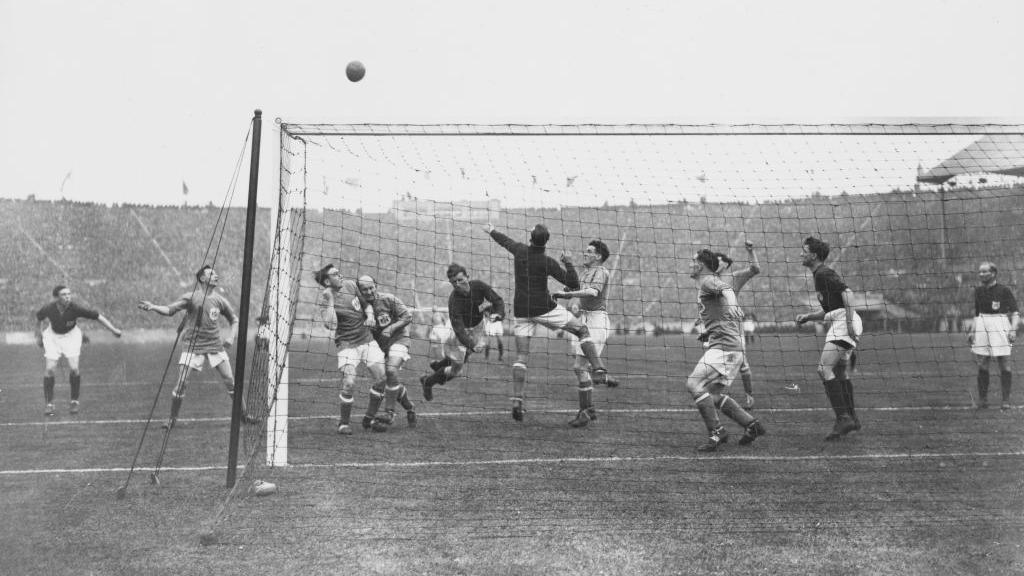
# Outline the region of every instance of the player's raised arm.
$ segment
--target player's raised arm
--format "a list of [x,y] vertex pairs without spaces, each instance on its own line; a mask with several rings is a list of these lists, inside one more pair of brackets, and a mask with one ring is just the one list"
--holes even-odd
[[749,241],[745,241],[744,245],[746,250],[748,253],[748,257],[750,262],[749,267],[753,274],[751,275],[756,275],[760,273],[761,269],[756,251],[755,252],[753,242]]
[[560,255],[561,262],[564,264],[565,268],[557,261],[549,256],[546,257],[546,270],[548,275],[571,290],[575,290],[580,289],[579,278],[570,255],[565,250]]
[[337,327],[337,317],[334,308],[334,297],[330,288],[326,288],[320,292],[317,302],[317,313],[324,327],[333,333]]
[[491,237],[501,246],[510,252],[515,252],[517,245],[522,245],[496,229],[490,224],[487,224],[484,228]]

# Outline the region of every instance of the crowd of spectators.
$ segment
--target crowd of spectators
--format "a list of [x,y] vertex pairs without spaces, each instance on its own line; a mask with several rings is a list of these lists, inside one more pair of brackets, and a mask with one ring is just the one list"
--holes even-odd
[[[50,300],[51,289],[57,284],[71,285],[78,298],[98,309],[119,325],[129,329],[165,326],[160,318],[140,313],[134,305],[139,298],[168,302],[192,287],[195,271],[206,261],[215,261],[222,274],[224,288],[235,303],[240,293],[244,230],[244,208],[231,208],[222,213],[218,207],[169,207],[101,204],[64,201],[0,200],[0,307],[0,332],[33,330],[35,323],[34,312]],[[256,302],[261,301],[269,259],[269,210],[261,210],[257,219],[253,280]]]
[[[1024,230],[1018,189],[970,190],[935,193],[895,192],[888,194],[817,197],[758,204],[708,202],[551,209],[507,209],[493,217],[493,224],[513,235],[543,220],[553,229],[551,249],[579,253],[589,240],[600,236],[614,251],[607,265],[616,271],[610,292],[612,324],[670,326],[684,324],[696,317],[693,288],[685,272],[694,251],[703,245],[734,254],[741,263],[743,239],[758,247],[764,272],[744,293],[744,307],[767,325],[792,320],[814,294],[808,277],[794,255],[807,234],[826,238],[833,246],[832,263],[858,291],[875,293],[935,327],[972,314],[969,298],[977,264],[982,259],[999,261],[1000,281],[1013,286],[1024,264]],[[217,207],[112,206],[64,201],[0,200],[0,331],[31,330],[34,316],[56,283],[72,284],[79,296],[128,329],[165,325],[159,318],[138,313],[133,304],[139,298],[168,302],[191,286],[194,271],[217,249],[217,267],[226,293],[236,303],[241,287],[244,209],[234,207],[222,214]],[[333,261],[348,277],[371,273],[381,286],[419,308],[443,307],[450,289],[442,273],[449,262],[457,261],[498,289],[512,289],[511,262],[480,230],[481,222],[438,218],[398,219],[395,215],[326,210],[304,214],[304,235],[298,251],[305,271]],[[261,305],[270,255],[270,211],[262,208],[257,221],[252,305]]]

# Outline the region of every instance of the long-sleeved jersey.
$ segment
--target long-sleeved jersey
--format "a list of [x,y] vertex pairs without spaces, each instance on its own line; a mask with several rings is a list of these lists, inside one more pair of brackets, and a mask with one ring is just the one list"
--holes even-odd
[[544,247],[527,245],[513,240],[507,236],[495,230],[491,232],[492,238],[513,255],[515,287],[513,306],[514,317],[527,318],[543,315],[555,308],[556,304],[548,289],[548,277],[553,278],[571,290],[577,290],[580,286],[576,270],[572,264],[567,264],[564,269],[556,260],[546,255]]

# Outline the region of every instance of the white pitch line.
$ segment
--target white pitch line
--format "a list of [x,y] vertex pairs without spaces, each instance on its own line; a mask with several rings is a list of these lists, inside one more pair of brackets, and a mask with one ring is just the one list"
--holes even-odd
[[1008,452],[975,453],[967,452],[937,453],[891,453],[852,455],[817,455],[775,456],[751,454],[747,455],[709,456],[687,455],[673,455],[638,457],[579,457],[452,461],[398,462],[344,462],[325,464],[293,464],[288,466],[294,468],[412,468],[454,466],[482,466],[536,464],[592,463],[625,462],[688,461],[717,460],[772,461],[872,460],[958,458],[967,457],[1024,457],[1024,451]]
[[[463,467],[583,463],[587,464],[674,461],[682,462],[716,460],[781,462],[841,460],[847,461],[864,460],[931,460],[947,458],[1007,458],[1024,457],[1024,451],[1008,452],[965,452],[931,453],[910,452],[900,453],[874,453],[855,455],[806,455],[778,456],[753,454],[739,455],[720,454],[712,456],[684,455],[671,455],[636,457],[571,457],[453,461],[449,460],[411,462],[344,462],[320,464],[290,464],[282,469],[295,469],[354,468],[358,469],[393,468]],[[128,468],[107,468],[0,470],[0,476],[13,476],[59,474],[107,473],[128,473]],[[208,466],[174,467],[162,467],[160,471],[218,471],[226,469],[224,465]],[[153,468],[135,468],[136,473]]]
[[[30,422],[12,422],[0,423],[0,427],[40,427],[78,425],[107,425],[146,424],[146,419],[83,420],[46,420]],[[930,411],[973,411],[977,409],[970,406],[946,406],[883,407],[859,407],[858,412],[902,412],[915,411],[919,412]],[[477,411],[442,412],[417,412],[417,417],[440,418],[449,418],[506,415],[506,411],[483,410]],[[696,408],[688,407],[683,408],[605,409],[600,412],[607,414],[670,414],[694,412]],[[818,407],[807,408],[766,408],[756,409],[756,414],[832,412],[832,408]],[[231,417],[207,417],[203,418],[179,418],[178,423],[212,423],[229,422]],[[289,421],[333,420],[338,418],[334,415],[314,415],[310,416],[290,416]],[[529,409],[534,414],[576,414],[576,409]],[[1013,406],[1011,410],[1017,410],[1021,406]],[[163,423],[162,419],[152,421]]]
[[[70,474],[93,473],[127,473],[131,468],[121,467],[116,468],[88,468],[66,469],[39,469],[17,470],[0,470],[0,476],[9,476],[42,474]],[[226,465],[222,464],[221,465],[174,467],[161,467],[161,471],[169,470],[180,471],[221,471],[226,469]],[[137,473],[147,471],[153,471],[154,467],[137,467],[133,470]],[[239,466],[240,473],[243,466]]]
[[[146,420],[139,418],[132,419],[108,420],[43,420],[32,422],[0,422],[0,427],[64,426],[88,424],[144,424]],[[876,408],[856,408],[860,412],[971,412],[977,409],[970,406],[883,406]],[[695,408],[614,408],[600,411],[603,414],[680,414],[686,412],[695,412]],[[476,410],[461,412],[416,412],[416,416],[431,418],[460,418],[468,416],[504,416],[507,412],[503,410]],[[832,408],[760,408],[754,413],[761,414],[831,412]],[[178,422],[190,423],[213,422],[230,422],[230,416],[213,416],[206,418],[178,418]],[[337,416],[324,414],[320,416],[288,416],[289,421],[324,420],[336,420]],[[547,410],[536,408],[529,411],[536,414],[576,414],[578,410],[556,409]],[[1017,410],[1021,406],[1013,406],[1011,410]],[[154,422],[163,422],[163,419],[155,419]]]

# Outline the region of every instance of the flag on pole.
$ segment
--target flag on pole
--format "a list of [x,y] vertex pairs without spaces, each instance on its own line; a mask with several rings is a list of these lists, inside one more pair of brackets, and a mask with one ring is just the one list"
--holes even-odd
[[60,185],[60,191],[63,195],[64,188],[67,182],[71,177],[72,173],[72,171],[68,171],[62,180],[61,184]]
[[187,196],[189,192],[189,189],[186,182],[183,179],[182,186],[182,194]]

